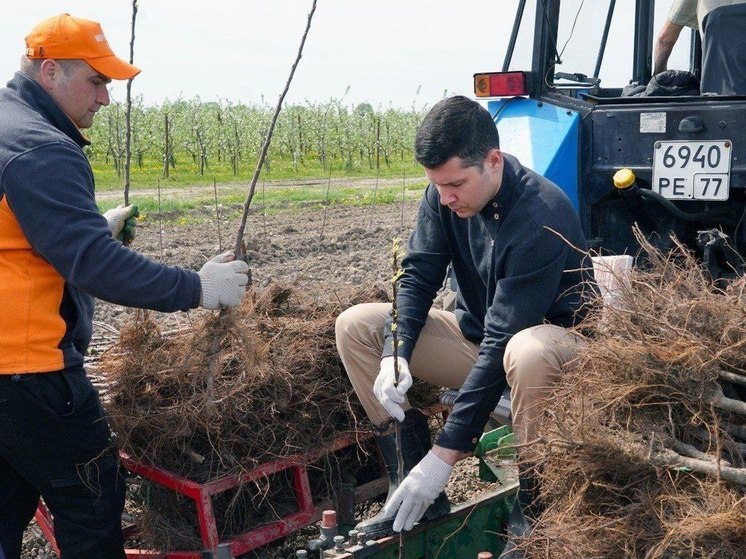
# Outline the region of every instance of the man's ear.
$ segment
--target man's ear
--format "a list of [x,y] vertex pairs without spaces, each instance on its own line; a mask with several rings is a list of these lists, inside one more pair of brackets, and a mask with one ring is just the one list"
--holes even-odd
[[45,90],[50,91],[54,89],[58,81],[59,81],[62,70],[61,66],[53,59],[44,59],[39,68],[39,83]]
[[492,148],[487,154],[486,158],[485,163],[492,171],[496,171],[500,169],[503,162],[503,158],[501,150],[498,148]]

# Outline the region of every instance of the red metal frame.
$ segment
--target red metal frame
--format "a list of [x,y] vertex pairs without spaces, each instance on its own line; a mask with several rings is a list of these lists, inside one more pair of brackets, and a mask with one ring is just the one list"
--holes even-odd
[[[327,454],[335,452],[371,437],[372,433],[365,432],[354,435],[345,435],[338,438],[325,448],[311,453],[294,455],[262,464],[245,474],[238,476],[225,476],[206,483],[199,483],[178,476],[158,467],[140,463],[124,453],[120,453],[123,465],[132,472],[193,500],[195,505],[203,547],[201,551],[180,551],[160,552],[151,550],[125,549],[126,557],[133,559],[203,559],[203,551],[217,553],[218,545],[228,543],[234,556],[248,552],[289,534],[318,520],[321,516],[321,507],[314,504],[309,481],[307,466]],[[274,522],[250,530],[236,536],[225,542],[220,542],[212,502],[213,496],[241,485],[284,470],[292,470],[294,490],[299,510]],[[60,556],[54,535],[52,518],[44,503],[40,502],[35,515],[36,520],[45,537],[50,543],[55,553]],[[369,484],[368,492],[379,492],[382,486]],[[125,536],[135,531],[137,527],[128,527]]]
[[[262,464],[241,476],[225,476],[206,483],[195,482],[154,466],[143,464],[120,452],[122,463],[130,471],[193,500],[195,504],[204,550],[159,552],[154,550],[125,549],[126,556],[130,559],[204,559],[204,551],[216,554],[220,544],[229,544],[233,556],[244,554],[309,525],[320,519],[323,506],[314,504],[309,481],[307,466],[327,454],[333,453],[373,437],[373,432],[360,432],[340,436],[326,447],[306,454],[298,454]],[[294,490],[299,510],[272,523],[266,524],[235,536],[226,542],[220,542],[212,502],[213,495],[235,488],[245,483],[289,469],[293,472]],[[35,518],[45,537],[50,543],[55,553],[59,556],[59,550],[54,535],[52,518],[44,503],[40,501]],[[356,501],[368,500],[384,492],[389,485],[385,473],[382,478],[356,488]],[[421,410],[428,415],[441,414],[445,417],[448,409],[441,404]],[[136,525],[125,528],[125,538],[138,531]]]

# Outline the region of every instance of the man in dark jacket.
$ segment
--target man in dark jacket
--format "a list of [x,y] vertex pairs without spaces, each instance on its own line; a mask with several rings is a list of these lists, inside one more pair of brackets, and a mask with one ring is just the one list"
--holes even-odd
[[120,518],[124,503],[124,482],[98,395],[85,373],[84,360],[91,337],[94,297],[123,305],[166,311],[186,310],[200,306],[211,309],[238,305],[246,287],[248,266],[227,253],[211,259],[197,272],[154,262],[127,248],[118,239],[133,208],[118,208],[101,217],[95,203],[93,172],[81,148],[90,143],[79,130],[90,127],[99,108],[110,103],[106,85],[113,79],[132,79],[140,70],[114,56],[98,23],[62,14],[39,23],[27,37],[21,69],[0,93],[0,340],[0,546],[8,559],[19,559],[22,536],[42,495],[53,516],[56,540],[64,559],[125,558]]
[[[568,328],[583,318],[582,288],[593,285],[591,264],[578,217],[566,195],[558,187],[500,151],[498,133],[490,114],[479,104],[464,97],[451,97],[436,104],[417,130],[415,151],[431,183],[426,189],[408,245],[398,289],[398,354],[399,384],[395,384],[390,304],[366,304],[353,307],[337,317],[336,332],[338,349],[350,379],[371,421],[383,429],[377,439],[391,476],[390,494],[380,515],[357,526],[371,538],[409,529],[424,515],[427,520],[445,513],[449,508],[443,492],[454,464],[472,452],[507,383],[512,387],[513,427],[519,444],[533,441],[542,412],[541,400],[560,373],[561,366],[574,355],[577,341]],[[453,409],[432,450],[425,416],[408,405],[405,395],[412,382],[412,374],[435,384],[460,389]],[[458,287],[455,313],[430,308],[451,265]],[[396,477],[396,450],[393,434],[385,431],[392,417],[401,422],[406,479]],[[529,449],[523,451],[523,458],[531,460]]]

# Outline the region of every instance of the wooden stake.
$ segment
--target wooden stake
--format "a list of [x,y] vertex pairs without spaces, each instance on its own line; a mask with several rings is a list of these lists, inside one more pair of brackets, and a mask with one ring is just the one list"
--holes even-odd
[[[131,78],[127,81],[126,92],[126,112],[125,117],[126,121],[125,132],[125,153],[124,204],[129,205],[130,172],[131,160],[131,104],[131,89],[133,78]],[[132,7],[131,34],[129,63],[133,65],[134,59],[134,51],[135,33],[136,17],[138,9],[137,0],[132,0]]]
[[161,192],[161,186],[160,177],[157,180],[157,191],[158,213],[158,234],[159,242],[160,258],[162,262],[164,259],[163,234],[162,215]]
[[321,228],[320,235],[320,240],[323,240],[324,231],[327,218],[328,209],[330,198],[330,187],[332,171],[332,166],[330,163],[329,170],[328,181],[326,191],[325,201]]
[[214,202],[215,208],[216,225],[218,237],[219,245],[219,253],[223,253],[223,248],[221,231],[220,222],[220,216],[219,212],[217,190],[216,179],[213,179]]

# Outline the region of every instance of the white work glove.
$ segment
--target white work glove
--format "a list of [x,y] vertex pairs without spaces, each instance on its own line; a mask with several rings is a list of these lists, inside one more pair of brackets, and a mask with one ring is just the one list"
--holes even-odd
[[105,212],[103,216],[106,220],[112,236],[128,245],[136,236],[136,226],[137,222],[136,217],[140,215],[137,206],[133,205],[126,206],[122,204]]
[[207,309],[214,310],[238,306],[245,292],[245,287],[248,282],[248,264],[241,260],[235,260],[234,253],[230,251],[211,258],[198,272],[200,278],[202,290],[201,306]]
[[398,356],[399,374],[399,384],[395,386],[394,356],[388,356],[381,360],[380,370],[374,384],[374,393],[376,397],[390,415],[401,423],[404,419],[405,415],[401,405],[405,400],[406,393],[412,385],[413,380],[409,369],[407,360]]
[[427,455],[415,466],[394,493],[380,513],[385,517],[391,517],[398,510],[393,525],[393,531],[410,530],[445,488],[452,471],[453,467],[436,456],[433,452],[429,451]]

